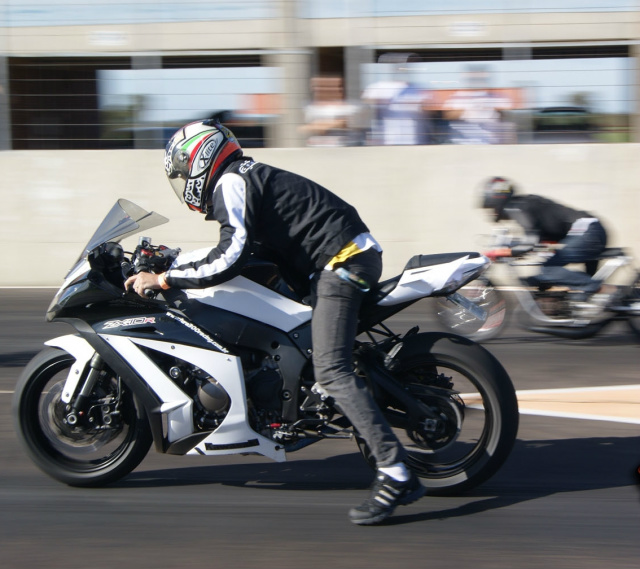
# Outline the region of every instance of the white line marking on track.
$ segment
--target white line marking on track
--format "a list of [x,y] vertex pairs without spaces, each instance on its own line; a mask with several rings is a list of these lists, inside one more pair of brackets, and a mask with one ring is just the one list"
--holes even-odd
[[565,412],[560,412],[546,411],[531,409],[521,409],[519,411],[521,415],[532,415],[553,417],[585,420],[604,421],[632,424],[636,424],[640,425],[640,418],[622,417],[593,414],[584,414]]
[[[610,386],[583,387],[529,390],[520,390],[516,392],[518,400],[520,415],[534,415],[573,419],[605,421],[632,424],[640,424],[640,385],[618,385]],[[470,408],[483,408],[476,395],[461,395]]]

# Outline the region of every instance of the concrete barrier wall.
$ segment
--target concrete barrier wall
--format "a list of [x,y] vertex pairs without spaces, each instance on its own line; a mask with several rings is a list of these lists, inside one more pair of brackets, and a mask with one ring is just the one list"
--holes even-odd
[[[512,177],[525,193],[537,193],[598,214],[610,229],[610,246],[627,246],[636,256],[640,255],[640,227],[637,220],[640,209],[640,144],[587,145],[453,146],[272,149],[257,149],[251,152],[254,158],[313,178],[355,205],[384,248],[385,278],[399,272],[412,254],[484,249],[481,237],[492,229],[483,212],[477,208],[479,182],[492,175]],[[179,203],[165,178],[162,150],[124,150],[120,151],[12,151],[0,153],[1,191],[0,226],[4,255],[0,277],[0,286],[58,286],[111,205],[121,196],[172,219],[170,223],[149,232],[154,242],[189,249],[214,245],[218,238],[218,227]]]

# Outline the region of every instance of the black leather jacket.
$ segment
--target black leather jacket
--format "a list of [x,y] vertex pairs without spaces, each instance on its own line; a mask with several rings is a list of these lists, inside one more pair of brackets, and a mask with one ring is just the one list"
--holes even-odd
[[546,198],[535,195],[517,195],[510,198],[506,203],[501,215],[501,219],[512,219],[522,226],[529,241],[545,241],[558,242],[566,237],[573,223],[577,220],[583,218],[595,218],[595,216],[585,211],[575,210]]
[[288,276],[303,280],[319,270],[349,242],[368,229],[352,206],[322,186],[299,175],[242,157],[228,165],[215,185],[207,218],[220,222],[220,238],[217,246],[180,254],[165,275],[167,282],[171,287],[186,288],[203,288],[217,284],[235,276],[248,256],[252,252],[275,261]]

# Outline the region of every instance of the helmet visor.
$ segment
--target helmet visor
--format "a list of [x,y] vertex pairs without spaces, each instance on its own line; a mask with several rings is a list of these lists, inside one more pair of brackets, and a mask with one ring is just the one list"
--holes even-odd
[[179,199],[181,203],[184,203],[184,193],[186,185],[186,180],[181,177],[176,177],[174,178],[169,178],[169,181],[173,190]]

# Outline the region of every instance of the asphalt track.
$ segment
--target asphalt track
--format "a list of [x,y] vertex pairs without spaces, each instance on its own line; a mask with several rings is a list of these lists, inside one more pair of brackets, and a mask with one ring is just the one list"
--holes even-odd
[[[11,392],[21,368],[47,338],[71,331],[63,324],[45,324],[43,316],[53,290],[0,290],[0,568],[14,568],[244,568],[287,569],[328,568],[568,568],[585,569],[636,568],[640,566],[640,488],[632,477],[640,461],[640,406],[637,395],[640,382],[640,342],[619,323],[591,340],[561,340],[510,328],[502,338],[485,345],[502,361],[518,389],[522,414],[518,440],[511,456],[498,474],[471,494],[450,498],[427,497],[410,506],[400,508],[384,527],[357,527],[347,522],[347,510],[364,498],[372,476],[351,441],[326,441],[290,455],[288,463],[274,463],[258,457],[205,458],[164,456],[152,452],[137,470],[117,485],[99,490],[72,489],[47,478],[26,458],[15,437],[10,416]],[[424,330],[432,326],[428,301],[408,310],[397,322],[399,328],[418,322]]]

